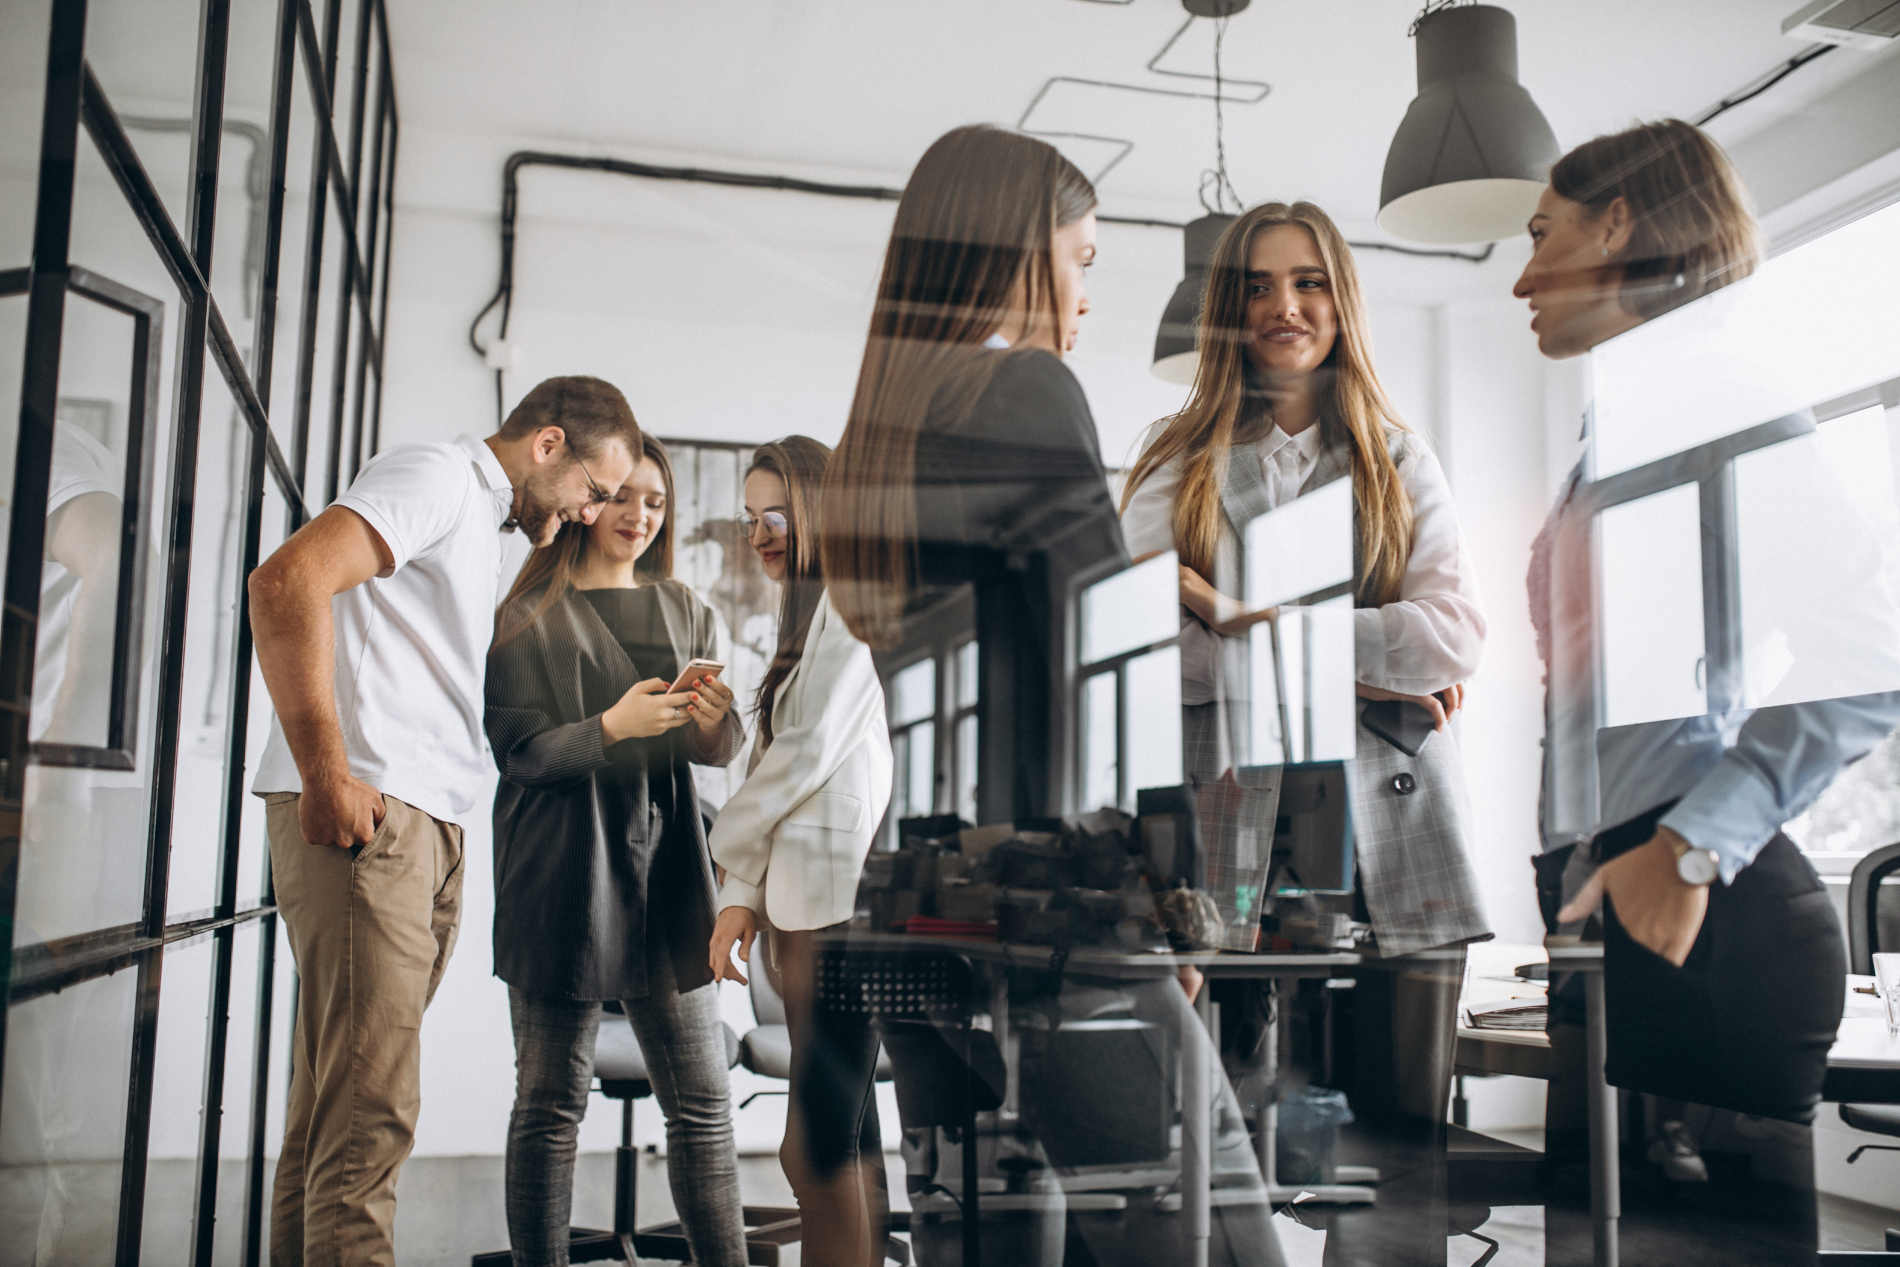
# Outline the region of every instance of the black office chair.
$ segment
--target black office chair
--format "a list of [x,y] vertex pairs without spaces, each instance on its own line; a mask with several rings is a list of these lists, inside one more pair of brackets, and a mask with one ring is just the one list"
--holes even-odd
[[[653,1094],[644,1054],[618,1003],[608,1002],[599,1028],[595,1056],[595,1079],[601,1095],[621,1102],[621,1133],[616,1153],[613,1228],[609,1230],[576,1227],[570,1230],[569,1260],[573,1263],[620,1261],[632,1267],[642,1258],[690,1263],[691,1255],[682,1225],[676,1221],[639,1230],[637,1211],[638,1151],[634,1143],[634,1103]],[[777,1267],[782,1247],[799,1239],[796,1211],[746,1207],[747,1262],[758,1267]],[[472,1267],[511,1267],[512,1253],[504,1250],[475,1254],[471,1260]],[[740,1041],[731,1028],[722,1023],[729,1069],[739,1064]]]
[[[1865,974],[1873,972],[1873,955],[1882,949],[1883,892],[1888,897],[1884,912],[1889,929],[1900,925],[1900,883],[1886,884],[1890,877],[1900,882],[1900,844],[1893,844],[1869,853],[1859,861],[1852,874],[1848,899],[1848,923],[1850,971]],[[1840,1104],[1839,1113],[1843,1123],[1860,1131],[1900,1138],[1900,1106]],[[1867,1144],[1855,1148],[1846,1159],[1850,1165],[1869,1151],[1900,1151],[1900,1146]],[[1889,1227],[1885,1232],[1886,1250],[1900,1254],[1900,1231]]]

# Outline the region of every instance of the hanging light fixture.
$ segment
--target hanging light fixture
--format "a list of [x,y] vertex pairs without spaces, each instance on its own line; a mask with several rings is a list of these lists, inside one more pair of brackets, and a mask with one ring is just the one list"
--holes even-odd
[[1162,380],[1182,384],[1192,384],[1198,365],[1197,334],[1201,304],[1215,246],[1224,230],[1238,217],[1228,213],[1210,212],[1186,224],[1184,231],[1184,275],[1164,309],[1154,343],[1153,372]]
[[1430,4],[1415,22],[1418,91],[1394,137],[1385,163],[1377,222],[1383,230],[1404,240],[1445,245],[1494,241],[1515,233],[1530,215],[1559,151],[1553,131],[1529,93],[1519,82],[1514,15],[1497,5],[1442,3]]
[[[1215,19],[1214,66],[1217,168],[1203,175],[1202,201],[1205,214],[1184,226],[1184,275],[1165,306],[1155,338],[1152,370],[1162,380],[1185,385],[1193,383],[1198,367],[1198,325],[1202,299],[1216,244],[1237,215],[1220,210],[1225,198],[1238,207],[1241,203],[1227,175],[1224,144],[1223,87],[1220,56],[1225,19],[1245,9],[1251,0],[1182,0],[1183,8],[1193,16]],[[1208,204],[1206,190],[1212,183],[1214,203]]]

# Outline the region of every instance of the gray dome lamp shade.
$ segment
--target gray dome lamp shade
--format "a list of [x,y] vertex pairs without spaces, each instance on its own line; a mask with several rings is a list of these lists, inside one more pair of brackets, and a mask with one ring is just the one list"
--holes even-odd
[[1208,213],[1186,224],[1184,232],[1184,275],[1164,309],[1155,339],[1152,369],[1156,376],[1170,383],[1192,384],[1198,367],[1197,332],[1200,309],[1214,250],[1222,233],[1238,217],[1222,213]]
[[1396,132],[1385,163],[1377,224],[1399,239],[1439,245],[1491,242],[1518,232],[1531,214],[1559,151],[1552,129],[1518,77],[1515,19],[1506,9],[1475,3],[1436,10],[1423,14],[1416,26],[1418,92]]

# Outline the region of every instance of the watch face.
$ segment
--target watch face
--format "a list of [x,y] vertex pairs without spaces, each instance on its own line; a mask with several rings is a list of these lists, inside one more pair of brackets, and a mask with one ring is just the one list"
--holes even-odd
[[1715,858],[1710,851],[1692,848],[1681,854],[1677,861],[1678,876],[1687,884],[1701,886],[1711,885],[1717,877],[1718,871]]

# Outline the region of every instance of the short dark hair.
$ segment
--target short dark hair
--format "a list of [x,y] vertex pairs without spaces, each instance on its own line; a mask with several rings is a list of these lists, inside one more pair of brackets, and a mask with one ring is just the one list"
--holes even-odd
[[1633,314],[1646,320],[1751,274],[1761,261],[1760,234],[1743,186],[1724,150],[1702,130],[1679,119],[1664,119],[1595,138],[1566,153],[1550,170],[1550,186],[1558,194],[1598,214],[1619,196],[1627,200],[1633,233],[1623,255],[1622,303]]
[[587,376],[558,376],[541,381],[525,395],[508,416],[498,433],[506,440],[522,439],[550,426],[561,428],[573,449],[583,460],[601,455],[604,449],[616,439],[623,443],[631,456],[642,452],[641,432],[632,410],[621,391],[603,379]]

